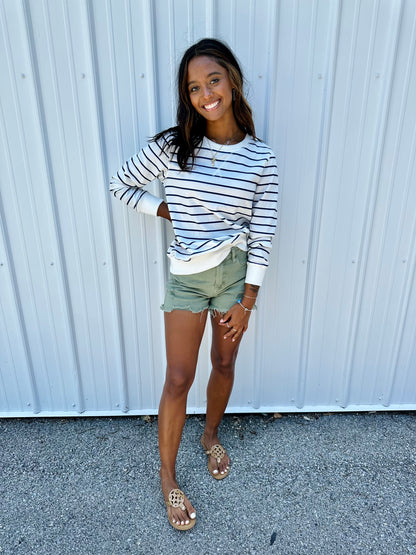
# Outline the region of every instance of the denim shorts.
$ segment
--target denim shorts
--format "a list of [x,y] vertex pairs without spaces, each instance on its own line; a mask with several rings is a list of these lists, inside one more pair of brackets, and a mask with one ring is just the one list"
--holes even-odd
[[165,302],[160,308],[166,312],[170,312],[174,310],[187,310],[197,314],[207,309],[214,314],[227,312],[236,301],[242,297],[244,292],[247,261],[247,253],[237,247],[233,247],[225,260],[215,267],[198,273],[187,275],[170,274],[166,287]]

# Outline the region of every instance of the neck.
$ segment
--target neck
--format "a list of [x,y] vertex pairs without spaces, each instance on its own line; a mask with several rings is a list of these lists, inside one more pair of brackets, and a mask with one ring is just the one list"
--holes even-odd
[[237,143],[243,140],[245,136],[245,133],[239,129],[233,134],[229,133],[225,133],[221,135],[217,134],[212,134],[207,131],[206,135],[210,140],[219,144],[230,144]]
[[226,126],[220,125],[216,125],[216,122],[208,122],[206,129],[206,135],[209,139],[221,144],[229,143],[235,143],[239,142],[244,138],[245,134],[238,126],[236,122],[234,122],[230,125]]

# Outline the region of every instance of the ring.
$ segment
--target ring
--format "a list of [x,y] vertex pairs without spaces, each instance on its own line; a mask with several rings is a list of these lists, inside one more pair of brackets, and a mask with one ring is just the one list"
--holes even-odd
[[229,325],[231,324],[226,323],[228,324],[226,324],[228,328],[232,327]]
[[237,329],[236,328],[232,328],[232,331],[237,332]]

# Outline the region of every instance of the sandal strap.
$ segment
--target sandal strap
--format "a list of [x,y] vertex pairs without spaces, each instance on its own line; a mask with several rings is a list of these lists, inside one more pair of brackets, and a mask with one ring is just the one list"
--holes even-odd
[[174,508],[179,508],[184,511],[186,510],[184,503],[184,492],[179,489],[174,489],[169,492],[168,498],[165,502],[167,506],[170,506]]
[[214,457],[217,461],[217,463],[220,463],[222,459],[226,454],[226,452],[223,446],[219,444],[214,444],[209,450],[205,450],[206,455],[209,455]]

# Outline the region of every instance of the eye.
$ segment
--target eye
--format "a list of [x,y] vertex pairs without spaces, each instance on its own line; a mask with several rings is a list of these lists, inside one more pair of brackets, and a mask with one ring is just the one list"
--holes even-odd
[[198,88],[197,86],[193,86],[189,88],[189,93],[191,94],[195,92],[197,92]]
[[219,82],[220,79],[218,78],[214,78],[211,80],[211,84],[217,84],[215,83]]

